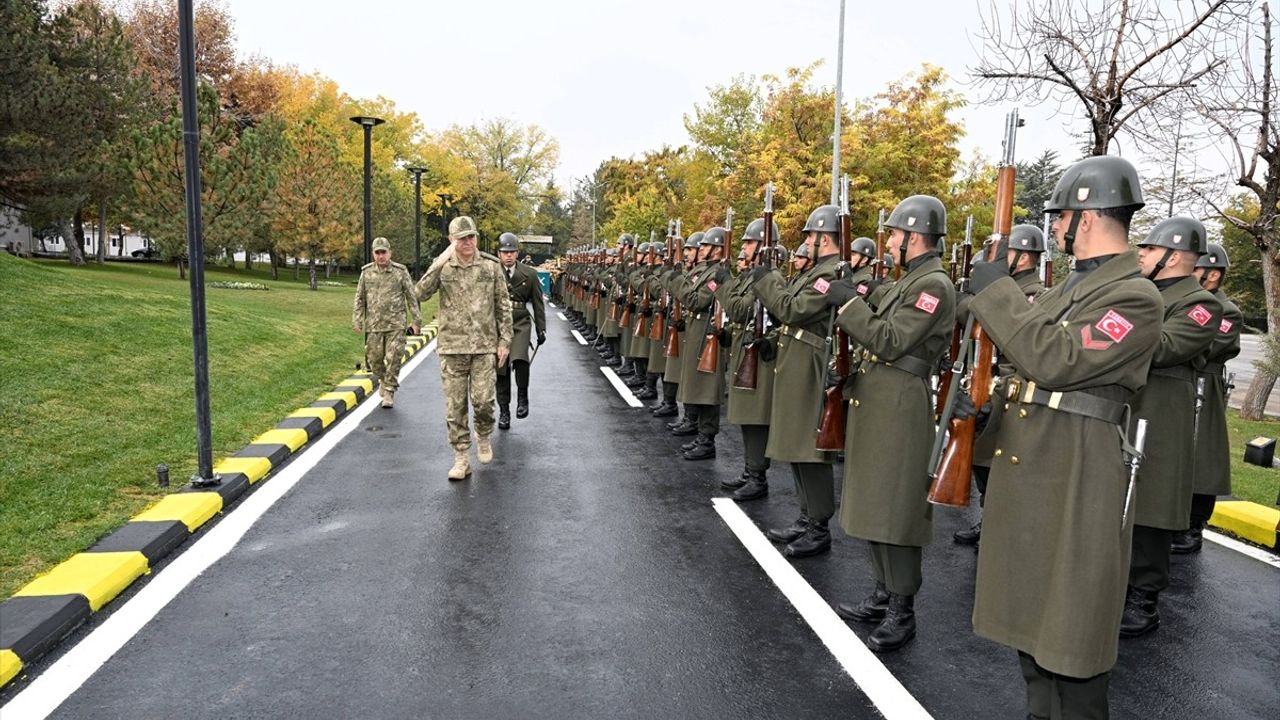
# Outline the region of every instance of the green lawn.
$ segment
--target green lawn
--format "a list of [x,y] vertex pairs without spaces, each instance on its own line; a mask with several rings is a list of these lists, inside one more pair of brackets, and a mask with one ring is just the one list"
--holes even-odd
[[[41,571],[86,548],[159,497],[154,467],[167,462],[175,490],[195,471],[194,414],[189,286],[172,265],[122,263],[75,268],[58,261],[29,262],[0,252],[0,515],[0,598],[4,598]],[[346,285],[311,291],[288,270],[271,282],[268,270],[245,271],[210,266],[206,279],[264,282],[270,291],[207,289],[213,442],[215,458],[234,452],[292,410],[310,402],[352,371],[362,354],[361,337],[350,330],[351,274],[337,279]],[[423,310],[427,318],[434,314],[435,298]]]
[[1280,437],[1280,420],[1272,419],[1257,422],[1242,420],[1236,410],[1228,410],[1228,426],[1230,439],[1233,494],[1239,498],[1259,503],[1270,507],[1275,505],[1280,488],[1280,468],[1265,468],[1245,463],[1243,459],[1245,443],[1259,436]]

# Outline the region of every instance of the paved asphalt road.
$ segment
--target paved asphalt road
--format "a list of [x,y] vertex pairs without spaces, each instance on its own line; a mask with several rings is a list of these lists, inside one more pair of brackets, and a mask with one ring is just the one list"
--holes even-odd
[[[1234,381],[1235,389],[1231,397],[1231,406],[1238,409],[1256,372],[1253,361],[1260,358],[1262,353],[1262,335],[1241,335],[1241,354],[1227,363],[1227,373],[1237,373]],[[1268,398],[1266,413],[1273,416],[1280,416],[1280,393],[1273,389]]]
[[[690,463],[677,459],[677,444],[645,411],[628,407],[599,370],[596,354],[578,345],[552,311],[548,341],[535,364],[531,416],[497,438],[497,460],[463,483],[449,483],[438,364],[433,354],[406,379],[393,411],[376,410],[253,526],[238,545],[186,588],[54,713],[58,718],[878,718],[867,697],[711,506],[720,479],[740,473],[740,441],[727,423],[716,462]],[[1162,600],[1163,626],[1153,636],[1123,643],[1112,686],[1113,717],[1255,719],[1280,717],[1280,569],[1208,542],[1202,555],[1174,560],[1173,585]],[[950,543],[952,531],[971,522],[973,511],[936,513],[935,543],[926,550],[925,586],[918,600],[919,638],[882,661],[935,718],[1022,718],[1026,709],[1014,652],[974,636],[969,625],[976,553]],[[833,553],[793,564],[827,603],[859,597],[872,586],[866,548],[837,531]],[[792,520],[796,507],[789,474],[775,467],[770,498],[742,507],[760,526]]]

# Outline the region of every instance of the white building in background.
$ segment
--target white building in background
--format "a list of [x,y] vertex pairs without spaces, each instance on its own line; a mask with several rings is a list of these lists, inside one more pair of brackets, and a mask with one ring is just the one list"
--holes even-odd
[[[42,240],[34,235],[33,230],[20,220],[17,209],[7,205],[0,205],[0,250],[21,254],[52,253],[65,253],[67,249],[65,242],[61,237]],[[150,246],[149,240],[135,233],[125,232],[123,238],[123,254],[120,248],[121,240],[118,227],[115,234],[111,234],[105,239],[107,256],[111,258],[125,256],[143,255]],[[90,257],[97,254],[99,238],[95,224],[90,223],[85,225],[85,254]]]

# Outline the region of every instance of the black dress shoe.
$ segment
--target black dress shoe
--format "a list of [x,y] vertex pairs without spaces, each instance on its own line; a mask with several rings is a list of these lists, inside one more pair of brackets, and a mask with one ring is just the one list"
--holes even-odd
[[510,428],[510,415],[508,407],[500,407],[499,412],[499,416],[497,424],[497,428],[505,430]]
[[916,634],[916,624],[913,607],[914,596],[898,595],[890,592],[888,605],[884,618],[867,639],[867,645],[872,651],[880,653],[895,651],[906,645]]
[[1174,554],[1189,554],[1200,552],[1202,548],[1202,529],[1199,527],[1192,527],[1188,530],[1175,533],[1171,546],[1171,552]]
[[762,499],[768,496],[768,487],[764,472],[753,476],[747,483],[732,494],[732,499],[739,502],[744,502]]
[[778,528],[771,528],[766,531],[766,537],[771,541],[778,544],[789,544],[802,536],[809,526],[809,520],[807,516],[803,514],[789,526]]
[[1152,591],[1129,587],[1121,622],[1120,631],[1120,638],[1133,638],[1141,636],[1157,629],[1160,623],[1160,618],[1158,608],[1158,591]]
[[523,419],[527,417],[529,413],[528,398],[526,397],[522,397],[518,399],[516,412],[515,414],[517,419]]
[[713,459],[716,457],[716,449],[714,436],[708,436],[700,434],[694,447],[683,454],[684,459],[691,461]]
[[721,481],[720,486],[723,489],[731,491],[736,490],[746,485],[750,477],[749,471],[744,471],[738,478],[726,479]]
[[953,541],[957,544],[969,546],[974,546],[979,544],[981,535],[981,520],[969,528],[956,531],[953,535]]
[[678,415],[678,407],[674,404],[668,404],[664,403],[652,412],[653,416],[661,418],[662,417],[670,417]]
[[789,557],[798,558],[816,556],[830,551],[831,543],[830,533],[826,522],[818,523],[810,522],[809,526],[801,536],[788,544],[784,549],[784,554]]
[[883,583],[877,582],[874,591],[868,596],[856,604],[844,603],[838,603],[835,607],[836,614],[846,620],[861,622],[879,622],[884,619],[889,603],[889,594]]

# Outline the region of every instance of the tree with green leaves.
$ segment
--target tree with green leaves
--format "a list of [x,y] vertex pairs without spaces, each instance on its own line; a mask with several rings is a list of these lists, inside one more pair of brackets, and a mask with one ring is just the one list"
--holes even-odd
[[1039,225],[1044,206],[1064,169],[1058,162],[1058,154],[1055,150],[1047,149],[1033,160],[1017,162],[1017,187],[1015,199],[1015,221]]
[[310,289],[317,290],[316,262],[342,256],[360,244],[360,178],[343,159],[340,139],[313,120],[308,120],[286,132],[287,145],[274,188],[271,212],[271,228],[276,238],[276,248],[308,260]]

